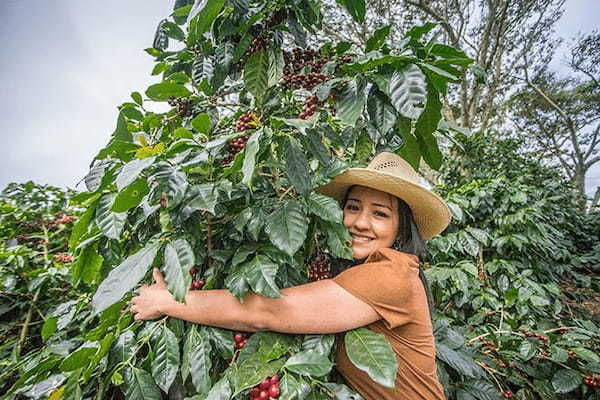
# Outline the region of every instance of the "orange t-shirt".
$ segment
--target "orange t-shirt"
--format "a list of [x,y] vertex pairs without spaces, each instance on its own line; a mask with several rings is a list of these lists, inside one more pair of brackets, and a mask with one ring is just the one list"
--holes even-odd
[[419,269],[418,258],[414,255],[403,253],[384,247],[370,255],[364,264],[348,269],[337,276],[332,280],[350,293],[371,306],[383,318],[365,327],[375,332],[383,334],[390,343],[396,355],[398,363],[398,370],[393,390],[377,384],[364,372],[355,367],[347,356],[343,342],[339,346],[336,357],[336,366],[349,385],[367,400],[441,400],[445,399],[443,389],[438,380],[435,359],[435,347],[425,291],[418,275]]

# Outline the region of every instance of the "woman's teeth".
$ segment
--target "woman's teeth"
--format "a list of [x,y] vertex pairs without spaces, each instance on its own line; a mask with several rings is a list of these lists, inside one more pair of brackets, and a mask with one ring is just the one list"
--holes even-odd
[[357,236],[353,235],[353,240],[357,241],[358,242],[367,242],[373,239],[367,237],[361,236]]

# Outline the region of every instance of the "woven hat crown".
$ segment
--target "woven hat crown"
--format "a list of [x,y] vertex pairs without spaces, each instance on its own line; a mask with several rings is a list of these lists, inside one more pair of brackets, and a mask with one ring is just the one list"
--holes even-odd
[[387,153],[380,153],[371,161],[367,167],[367,169],[371,169],[389,174],[406,180],[417,185],[420,185],[420,178],[416,172],[409,163],[395,154]]

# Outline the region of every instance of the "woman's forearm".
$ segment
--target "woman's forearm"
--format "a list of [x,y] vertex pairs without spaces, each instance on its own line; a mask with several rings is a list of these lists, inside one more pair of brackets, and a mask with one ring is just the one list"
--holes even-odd
[[159,310],[166,315],[188,321],[201,324],[234,330],[252,332],[268,329],[265,324],[267,312],[262,305],[264,298],[250,292],[242,303],[227,290],[200,290],[198,291],[189,291],[185,297],[185,303],[180,303],[173,299],[160,306]]

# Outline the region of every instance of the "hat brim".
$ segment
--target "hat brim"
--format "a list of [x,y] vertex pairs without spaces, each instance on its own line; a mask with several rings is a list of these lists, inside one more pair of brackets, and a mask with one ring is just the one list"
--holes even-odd
[[451,219],[450,211],[444,200],[426,188],[385,172],[364,168],[351,168],[338,176],[328,183],[317,190],[318,192],[331,197],[339,201],[343,200],[348,189],[354,185],[364,186],[391,194],[401,199],[408,204],[413,214],[414,220],[423,239],[428,239],[441,233],[448,225]]

